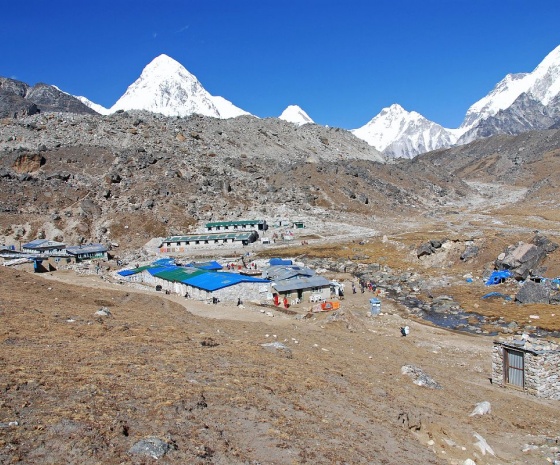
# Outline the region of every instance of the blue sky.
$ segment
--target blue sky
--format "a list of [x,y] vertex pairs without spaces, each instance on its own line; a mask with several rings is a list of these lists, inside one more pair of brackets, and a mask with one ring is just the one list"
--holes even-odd
[[531,72],[548,53],[560,44],[560,1],[556,0],[275,0],[161,0],[157,1],[105,0],[27,0],[2,4],[0,20],[0,76],[15,78],[32,85],[38,82],[52,84],[73,95],[82,95],[106,107],[111,107],[153,58],[164,53],[182,63],[212,95],[221,95],[239,107],[259,117],[277,117],[289,104],[298,104],[316,123],[350,129],[364,125],[383,108],[395,103],[450,128],[459,126],[469,106],[487,94],[507,73]]

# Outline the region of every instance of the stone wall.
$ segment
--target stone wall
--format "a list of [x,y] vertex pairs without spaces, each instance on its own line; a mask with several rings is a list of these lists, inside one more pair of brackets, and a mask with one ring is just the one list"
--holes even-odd
[[498,385],[502,386],[504,381],[503,374],[503,367],[504,363],[503,358],[503,346],[497,343],[494,343],[492,354],[492,383]]
[[501,386],[507,387],[509,385],[504,385],[504,355],[505,349],[510,348],[524,353],[524,390],[529,394],[539,397],[556,400],[560,400],[560,351],[556,345],[549,343],[537,344],[527,341],[527,347],[519,346],[519,343],[510,345],[505,343],[495,341],[492,354],[492,382]]

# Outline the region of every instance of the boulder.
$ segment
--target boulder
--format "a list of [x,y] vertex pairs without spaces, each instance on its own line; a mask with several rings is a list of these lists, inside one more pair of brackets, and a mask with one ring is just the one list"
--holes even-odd
[[428,242],[419,246],[417,250],[417,257],[419,258],[423,256],[430,255],[434,252],[434,247],[433,249],[432,245]]
[[545,285],[541,283],[537,283],[530,280],[527,280],[522,286],[516,296],[516,301],[524,304],[531,303],[543,303],[548,304],[550,301],[550,290]]
[[516,246],[511,246],[506,250],[504,258],[496,261],[496,270],[510,270],[516,279],[526,279],[534,268],[536,268],[541,261],[546,256],[546,252],[535,245],[521,242]]
[[129,453],[132,454],[147,456],[157,460],[167,454],[171,448],[170,444],[163,440],[156,437],[148,437],[138,441],[129,449]]
[[18,156],[15,161],[12,167],[15,172],[20,173],[29,173],[34,172],[38,170],[46,163],[46,159],[42,155],[35,153],[25,153]]

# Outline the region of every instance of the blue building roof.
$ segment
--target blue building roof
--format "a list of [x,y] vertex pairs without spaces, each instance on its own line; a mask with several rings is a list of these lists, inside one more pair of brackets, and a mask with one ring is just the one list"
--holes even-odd
[[292,260],[287,259],[275,258],[271,258],[269,261],[270,266],[287,265],[292,265]]
[[76,246],[70,246],[66,247],[67,253],[73,255],[77,255],[93,253],[103,253],[107,252],[107,248],[101,244],[91,244]]
[[208,270],[219,270],[224,269],[222,265],[215,261],[210,261],[206,262],[193,262],[188,265],[199,269]]
[[152,265],[156,266],[171,265],[175,264],[175,260],[172,258],[167,257],[163,257],[163,258],[157,260],[152,263]]
[[250,276],[242,275],[236,273],[220,272],[209,272],[197,275],[183,281],[185,284],[204,290],[211,292],[240,283],[269,283],[269,281],[264,279]]
[[61,242],[46,240],[48,239],[37,239],[22,245],[22,248],[27,249],[50,248],[54,248],[61,249],[65,248],[65,244]]
[[193,267],[181,267],[174,265],[165,265],[163,266],[143,266],[138,268],[127,270],[122,270],[117,273],[124,277],[133,275],[141,272],[145,270],[153,276],[172,282],[179,282],[188,285],[210,292],[241,283],[251,282],[256,283],[270,283],[265,279],[235,273],[211,271]]

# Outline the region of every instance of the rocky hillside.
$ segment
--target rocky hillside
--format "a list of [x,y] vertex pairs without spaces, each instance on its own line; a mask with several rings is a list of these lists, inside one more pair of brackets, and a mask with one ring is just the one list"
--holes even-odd
[[167,117],[150,113],[120,112],[109,116],[56,113],[38,114],[19,119],[5,118],[0,125],[0,188],[2,192],[0,242],[12,243],[42,236],[72,242],[86,241],[119,242],[135,248],[155,236],[187,232],[205,221],[254,217],[300,219],[318,218],[331,223],[341,222],[371,227],[380,218],[398,218],[402,223],[411,222],[414,215],[439,214],[449,207],[468,204],[470,199],[480,194],[473,181],[530,187],[535,194],[552,195],[558,182],[550,163],[556,163],[560,136],[558,131],[535,132],[517,136],[500,136],[409,160],[387,163],[377,151],[347,131],[310,124],[299,126],[274,118],[262,119],[246,116],[225,120],[199,116],[183,118]]
[[68,94],[61,91],[56,87],[41,83],[31,86],[23,82],[7,78],[0,77],[0,117],[7,117],[32,115],[43,112],[67,112],[79,114],[96,114],[96,112],[89,108],[76,98]]

